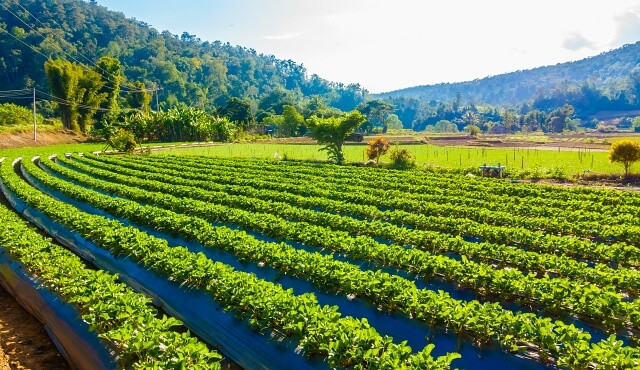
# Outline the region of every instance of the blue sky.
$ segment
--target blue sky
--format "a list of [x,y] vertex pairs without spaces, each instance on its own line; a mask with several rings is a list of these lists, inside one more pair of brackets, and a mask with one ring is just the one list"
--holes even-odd
[[160,30],[168,30],[177,35],[185,31],[209,41],[219,40],[252,48],[260,52],[304,64],[310,74],[314,72],[327,79],[346,83],[358,82],[374,93],[418,85],[471,80],[497,74],[584,58],[630,43],[640,41],[640,0],[579,1],[567,0],[510,1],[506,0],[310,0],[98,0],[99,4],[145,22]]

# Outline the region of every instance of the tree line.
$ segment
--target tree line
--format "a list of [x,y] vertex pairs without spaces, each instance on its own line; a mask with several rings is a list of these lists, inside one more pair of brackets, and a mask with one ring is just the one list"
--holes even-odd
[[[0,84],[7,89],[36,88],[43,91],[48,88],[47,75],[42,66],[47,60],[63,59],[78,64],[86,64],[95,67],[91,62],[106,57],[119,60],[120,76],[103,65],[97,70],[114,83],[116,78],[130,89],[141,89],[127,84],[141,83],[148,88],[161,88],[157,93],[160,108],[166,110],[182,103],[210,112],[225,105],[232,97],[249,103],[252,112],[260,119],[262,111],[280,114],[283,104],[294,105],[301,109],[315,97],[321,98],[328,106],[345,111],[352,110],[365,99],[368,91],[358,84],[333,83],[314,74],[310,76],[303,65],[259,53],[252,49],[216,41],[202,41],[196,36],[185,32],[178,36],[166,31],[158,31],[141,21],[126,18],[122,13],[110,11],[92,2],[69,0],[22,0],[18,2],[11,0],[0,0],[0,4],[9,11],[0,12]],[[52,106],[43,103],[38,107],[41,112],[52,114]],[[105,84],[98,94],[108,93],[110,80],[105,80]],[[93,78],[85,68],[86,76],[81,77],[79,83]],[[87,117],[77,117],[79,125]],[[108,96],[113,104],[115,93]],[[104,110],[94,112],[99,117]]]

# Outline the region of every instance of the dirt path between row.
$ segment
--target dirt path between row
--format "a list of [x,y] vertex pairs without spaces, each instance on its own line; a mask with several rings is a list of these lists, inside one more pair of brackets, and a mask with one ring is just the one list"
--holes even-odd
[[44,326],[19,305],[15,299],[0,286],[0,370],[17,369],[69,369],[70,367],[66,361],[60,354],[45,330]]

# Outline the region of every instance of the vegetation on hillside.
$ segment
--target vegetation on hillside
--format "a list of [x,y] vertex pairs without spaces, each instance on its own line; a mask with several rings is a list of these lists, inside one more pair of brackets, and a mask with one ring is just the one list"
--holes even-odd
[[599,110],[612,103],[621,104],[638,102],[638,88],[640,80],[640,41],[593,57],[581,60],[498,75],[466,82],[429,85],[412,87],[381,94],[381,97],[397,97],[414,98],[428,102],[432,100],[440,101],[453,99],[459,93],[467,99],[476,103],[483,103],[502,106],[512,106],[533,101],[535,106],[540,107],[556,99],[553,105],[564,104],[563,97],[571,99],[573,105],[585,97],[592,102],[600,100]]
[[[112,94],[100,104],[101,108],[112,108],[118,100],[121,106],[136,108],[149,104],[149,100],[141,100],[131,96],[144,85],[148,89],[157,89],[159,108],[168,109],[182,103],[210,112],[236,98],[248,103],[254,115],[282,114],[282,105],[292,105],[302,110],[312,103],[314,97],[320,98],[329,106],[349,112],[363,101],[367,91],[357,84],[346,85],[327,81],[316,75],[308,76],[305,67],[290,60],[281,60],[269,55],[258,54],[255,50],[216,41],[204,41],[186,32],[179,36],[166,31],[159,32],[143,22],[127,18],[121,13],[110,11],[104,7],[82,1],[66,0],[37,1],[33,0],[20,1],[0,0],[4,11],[0,13],[0,79],[3,89],[17,89],[35,87],[43,92],[49,90],[44,64],[48,59],[62,59],[75,63],[87,74],[91,70],[99,71],[106,83],[98,92]],[[115,58],[121,64],[112,63]]]

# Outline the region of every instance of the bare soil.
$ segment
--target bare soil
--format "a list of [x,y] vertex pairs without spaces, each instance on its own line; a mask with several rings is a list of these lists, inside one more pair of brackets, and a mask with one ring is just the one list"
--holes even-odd
[[33,132],[13,133],[0,133],[0,149],[27,147],[33,147],[51,145],[80,143],[87,140],[86,136],[70,131],[60,131],[56,132],[39,132],[37,135],[37,141],[33,141]]
[[0,287],[0,370],[17,369],[70,369],[69,365],[59,352],[45,330],[44,326],[19,305],[12,296]]

